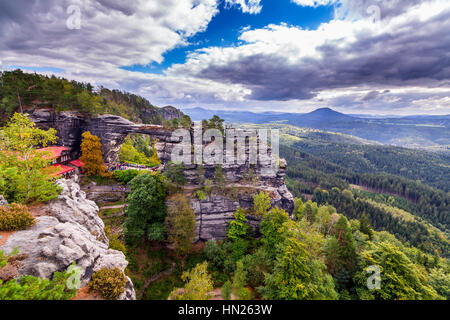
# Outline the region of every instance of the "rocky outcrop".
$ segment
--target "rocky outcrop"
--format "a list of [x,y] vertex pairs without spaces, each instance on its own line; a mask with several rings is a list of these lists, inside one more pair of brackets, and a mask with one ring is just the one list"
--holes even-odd
[[[221,240],[227,238],[227,231],[229,224],[234,218],[234,214],[238,208],[248,209],[253,207],[253,196],[261,191],[270,194],[272,207],[279,207],[291,213],[293,209],[293,196],[284,185],[278,188],[268,187],[257,187],[249,185],[231,185],[225,189],[222,194],[220,192],[206,197],[204,200],[200,200],[196,197],[191,197],[190,202],[196,216],[196,230],[197,240],[211,240],[209,239]],[[258,234],[260,220],[252,215],[247,215],[248,223]]]
[[59,138],[58,144],[68,147],[72,158],[76,158],[81,155],[81,151],[80,147],[82,138],[82,133],[88,131],[101,138],[103,155],[105,162],[116,162],[118,159],[118,153],[127,135],[135,133],[139,133],[148,135],[153,139],[157,139],[156,148],[160,159],[166,162],[170,160],[170,152],[175,144],[180,142],[181,138],[172,138],[172,131],[158,125],[136,124],[119,116],[109,115],[101,115],[96,117],[92,117],[75,111],[65,111],[57,113],[51,109],[34,109],[28,111],[30,119],[34,122],[41,128],[46,129],[53,128],[57,130],[57,134]]
[[[101,115],[93,118],[87,117],[75,112],[62,112],[58,114],[43,110],[35,110],[31,115],[31,119],[40,126],[56,128],[62,142],[75,154],[79,153],[82,132],[89,131],[101,138],[105,162],[113,162],[117,161],[120,148],[128,134],[136,133],[149,135],[152,139],[157,139],[156,148],[159,157],[163,163],[170,161],[173,149],[177,146],[182,150],[183,137],[174,136],[170,130],[158,125],[150,125],[136,124],[118,116],[108,115]],[[227,186],[234,184],[242,186],[255,185],[261,190],[269,192],[273,195],[273,203],[291,213],[293,209],[293,197],[285,186],[286,162],[275,157],[265,141],[261,141],[255,130],[236,130],[235,144],[239,135],[249,141],[241,148],[244,150],[236,150],[236,155],[245,158],[242,162],[233,161],[225,162],[222,166]],[[229,221],[232,217],[238,206],[248,208],[252,206],[252,198],[242,195],[237,202],[224,194],[201,201],[192,198],[192,204],[197,215],[198,227],[198,238],[206,240],[213,237],[219,239],[225,236]],[[189,186],[199,186],[198,165],[185,165],[184,175]],[[204,174],[203,179],[213,180],[216,165],[204,165]],[[257,152],[259,160],[250,164],[250,150]],[[176,112],[169,107],[162,108],[176,117]],[[226,141],[223,143],[223,159],[226,159]],[[203,141],[203,147],[210,146],[213,142]],[[250,223],[256,228],[258,221],[252,221],[249,216]],[[194,141],[194,129],[190,133],[190,140]],[[192,150],[190,143],[185,150]],[[251,180],[256,180],[256,184],[251,183]]]
[[[40,209],[46,214],[37,218],[37,223],[30,229],[17,232],[10,236],[1,249],[7,254],[13,251],[15,247],[19,248],[20,253],[26,256],[19,269],[19,275],[32,275],[43,278],[49,278],[57,271],[65,271],[74,261],[81,269],[81,286],[85,286],[90,280],[93,273],[104,267],[111,268],[117,267],[124,270],[128,264],[123,253],[119,251],[108,249],[108,240],[104,232],[104,222],[97,216],[98,208],[94,202],[86,199],[85,193],[80,190],[80,186],[73,180],[59,180],[58,182],[63,190],[57,199],[50,202]],[[135,294],[132,282],[128,277],[126,290],[119,298],[124,300],[135,299]]]

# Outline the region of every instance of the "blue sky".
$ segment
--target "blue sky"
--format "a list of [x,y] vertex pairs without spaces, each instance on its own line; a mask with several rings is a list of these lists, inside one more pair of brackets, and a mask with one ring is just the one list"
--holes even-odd
[[219,13],[213,17],[207,27],[206,31],[200,32],[188,39],[189,44],[185,46],[179,46],[169,51],[164,54],[164,61],[160,64],[155,62],[148,65],[141,65],[121,66],[121,69],[138,72],[160,74],[174,63],[180,64],[185,62],[188,53],[201,48],[214,46],[223,47],[234,46],[239,44],[239,35],[244,28],[248,28],[252,29],[263,28],[270,24],[280,24],[284,23],[288,25],[301,27],[307,29],[316,29],[322,22],[328,22],[333,19],[334,11],[334,5],[329,5],[314,7],[303,7],[296,4],[289,0],[261,0],[262,8],[258,14],[245,13],[237,6],[228,6],[223,1],[219,6]]

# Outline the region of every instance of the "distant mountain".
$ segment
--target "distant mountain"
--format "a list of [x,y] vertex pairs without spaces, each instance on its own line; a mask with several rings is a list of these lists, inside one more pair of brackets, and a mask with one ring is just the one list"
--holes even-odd
[[273,112],[255,113],[244,111],[209,110],[201,108],[183,110],[195,121],[210,118],[214,115],[218,115],[227,122],[236,124],[243,123],[261,124],[272,123],[282,123],[296,126],[346,134],[369,140],[391,145],[412,148],[422,148],[434,151],[450,152],[450,115],[432,116],[382,117],[378,116],[374,117],[367,116],[347,115],[328,108],[321,108],[309,113],[283,113]]
[[298,117],[298,121],[307,122],[331,122],[346,121],[350,121],[354,119],[354,117],[346,115],[342,113],[333,110],[329,108],[322,108],[314,111],[310,113],[304,114],[299,115],[301,116],[295,116]]

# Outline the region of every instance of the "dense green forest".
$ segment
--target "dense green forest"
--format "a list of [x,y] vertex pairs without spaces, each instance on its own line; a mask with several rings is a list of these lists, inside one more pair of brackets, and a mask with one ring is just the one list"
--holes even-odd
[[158,108],[142,97],[126,92],[99,87],[95,89],[91,84],[72,81],[54,76],[47,76],[34,73],[25,73],[20,70],[2,72],[0,87],[0,121],[4,122],[16,111],[21,111],[32,107],[51,108],[56,111],[75,110],[94,115],[107,113],[121,116],[135,122],[142,123],[163,124],[168,113],[173,118],[181,118],[182,114],[178,109],[171,107]]
[[289,126],[269,125],[282,129],[280,155],[288,161],[287,184],[294,196],[312,199],[319,204],[330,204],[350,219],[361,219],[364,215],[376,230],[384,230],[393,234],[402,241],[422,249],[423,251],[448,257],[449,247],[448,235],[450,223],[450,202],[449,191],[450,172],[449,159],[447,155],[387,146],[374,145],[360,139],[338,134],[317,131]]

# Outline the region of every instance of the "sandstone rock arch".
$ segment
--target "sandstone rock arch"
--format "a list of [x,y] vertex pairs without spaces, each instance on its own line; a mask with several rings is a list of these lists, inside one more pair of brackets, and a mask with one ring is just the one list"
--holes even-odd
[[112,115],[102,115],[94,117],[74,111],[63,111],[58,113],[51,109],[34,109],[29,115],[30,119],[43,129],[56,128],[59,139],[58,143],[69,148],[73,158],[79,157],[81,152],[80,147],[83,132],[88,131],[100,138],[102,142],[103,153],[105,162],[111,163],[118,161],[118,153],[125,139],[129,134],[138,133],[148,135],[153,139],[157,139],[156,148],[160,159],[164,162],[170,161],[170,153],[174,145],[180,142],[181,138],[172,138],[172,131],[159,125],[137,124],[118,116]]

